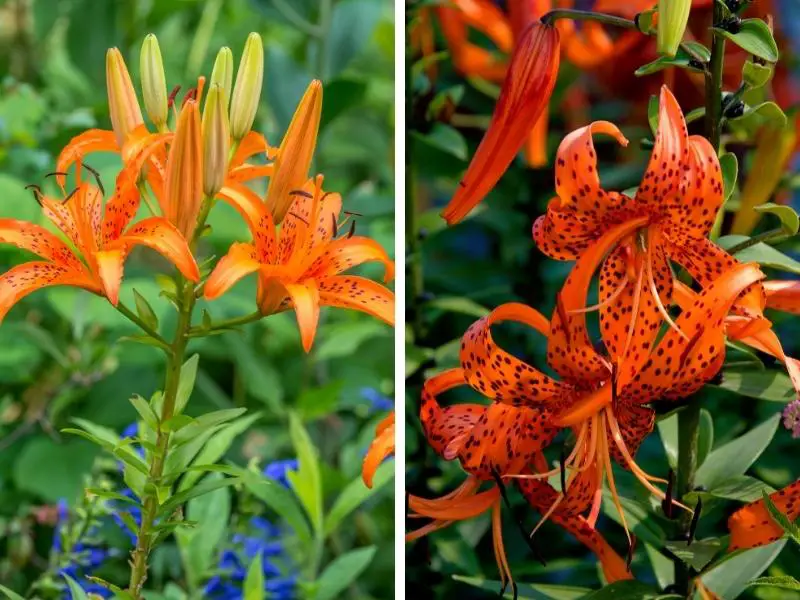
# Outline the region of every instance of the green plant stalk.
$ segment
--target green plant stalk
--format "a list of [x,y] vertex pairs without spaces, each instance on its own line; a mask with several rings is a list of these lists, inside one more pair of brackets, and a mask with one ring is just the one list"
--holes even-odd
[[[696,399],[692,399],[685,409],[678,413],[678,459],[676,479],[676,497],[683,501],[686,495],[694,489],[694,481],[697,469],[698,443],[698,438],[700,419],[700,404]],[[690,592],[692,573],[690,567],[681,560],[675,556],[674,560],[675,574],[675,583],[679,594],[688,597]],[[692,514],[684,511],[681,515],[678,524],[679,535],[685,540],[691,528]]]
[[[137,600],[142,599],[141,592],[147,577],[149,555],[152,549],[153,535],[152,530],[159,506],[159,499],[155,490],[159,485],[167,458],[169,448],[170,432],[161,429],[161,425],[171,419],[174,415],[182,365],[185,361],[185,356],[196,298],[193,284],[178,274],[175,279],[180,292],[178,298],[178,321],[173,340],[167,353],[167,363],[163,401],[155,447],[145,489],[153,491],[147,491],[142,512],[142,520],[135,547],[131,555],[131,573],[128,591]],[[204,198],[190,246],[193,254],[198,240],[205,226],[205,222],[213,204],[213,198]]]
[[[706,92],[705,96],[706,112],[706,136],[717,153],[719,153],[720,145],[722,117],[722,81],[725,51],[725,38],[714,33],[712,41],[709,69],[706,75]],[[724,17],[723,7],[720,2],[715,2],[714,6],[713,19],[714,24],[721,22]]]

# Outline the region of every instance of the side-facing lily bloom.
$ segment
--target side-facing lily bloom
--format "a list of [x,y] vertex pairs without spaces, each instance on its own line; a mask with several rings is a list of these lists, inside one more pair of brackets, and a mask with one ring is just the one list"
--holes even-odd
[[394,454],[395,448],[395,414],[393,410],[380,422],[376,428],[375,438],[372,442],[363,461],[362,470],[362,478],[365,484],[368,488],[372,488],[374,475],[381,463],[389,456]]
[[[731,535],[728,551],[759,547],[773,542],[784,536],[784,530],[774,521],[767,508],[762,498],[745,506],[734,513],[728,520],[728,527]],[[770,494],[770,499],[778,510],[786,515],[792,523],[800,517],[800,479],[782,489]]]
[[559,34],[554,27],[535,21],[525,29],[515,46],[508,69],[490,124],[456,192],[442,215],[451,225],[460,221],[479,203],[494,186],[513,160],[546,107],[557,78],[559,62]]
[[[470,519],[491,510],[494,553],[503,585],[514,585],[503,542],[501,515],[503,476],[527,473],[527,463],[537,460],[542,449],[552,441],[557,429],[548,424],[544,413],[524,407],[515,407],[496,402],[488,404],[454,404],[442,407],[436,398],[445,392],[468,384],[463,369],[452,369],[430,378],[423,387],[420,415],[427,441],[435,451],[446,460],[458,460],[468,475],[464,482],[454,491],[436,499],[426,499],[413,495],[409,497],[410,518],[431,518],[429,523],[407,534],[406,541],[412,541],[458,521]],[[607,579],[613,581],[631,577],[625,565],[596,531],[586,536],[571,515],[588,502],[583,493],[575,493],[556,512],[555,520],[598,554]],[[524,494],[541,483],[520,480]],[[536,506],[544,512],[551,506],[543,507],[539,502]],[[529,500],[540,498],[538,491]],[[582,491],[591,487],[579,484]],[[580,475],[581,481],[588,476]]]
[[[533,228],[533,238],[542,252],[557,260],[572,260],[584,253],[613,225],[638,223],[627,237],[611,248],[600,269],[599,303],[591,308],[600,311],[601,333],[605,344],[619,360],[648,351],[663,321],[673,324],[666,309],[672,301],[673,276],[669,261],[684,267],[701,286],[706,286],[723,273],[740,263],[707,238],[723,200],[722,173],[716,153],[708,141],[699,136],[688,136],[684,117],[674,97],[666,87],[661,87],[659,125],[653,152],[639,188],[633,198],[602,189],[597,171],[597,160],[592,137],[594,133],[606,133],[625,145],[627,141],[616,126],[608,122],[595,122],[568,135],[559,148],[555,171],[557,197],[550,201],[545,215],[537,219]],[[764,290],[754,285],[736,304],[736,312],[759,317]]]
[[216,299],[243,277],[251,273],[258,273],[257,303],[262,314],[267,315],[292,308],[296,313],[303,346],[307,352],[313,343],[321,305],[335,306],[362,311],[394,325],[394,294],[389,289],[367,278],[342,273],[369,260],[384,264],[386,283],[394,277],[394,264],[380,245],[370,238],[345,234],[339,235],[344,222],[340,220],[342,202],[339,194],[323,193],[322,177],[318,176],[301,190],[292,191],[294,199],[278,233],[270,210],[255,193],[239,183],[222,189],[219,195],[234,206],[244,217],[253,236],[253,243],[233,243],[227,255],[220,260],[206,282],[204,290],[206,299]]
[[[0,219],[0,243],[7,243],[32,252],[43,259],[18,265],[0,276],[0,321],[16,302],[33,292],[46,286],[65,285],[80,287],[107,298],[115,306],[118,302],[124,263],[131,249],[137,245],[145,245],[157,251],[174,264],[188,280],[199,281],[199,271],[186,241],[175,227],[163,217],[146,218],[128,228],[139,206],[139,192],[129,170],[124,170],[119,174],[115,193],[103,208],[103,192],[97,187],[79,180],[77,188],[63,200],[44,195],[37,189],[35,193],[45,215],[63,232],[71,246],[56,235],[36,224],[12,219]],[[147,153],[140,153],[135,162],[145,162]]]
[[[513,406],[526,407],[542,414],[551,427],[572,429],[576,441],[559,468],[522,478],[547,478],[569,470],[571,478],[591,468],[597,472],[591,487],[595,496],[588,522],[593,525],[599,509],[603,478],[607,480],[614,502],[620,508],[612,467],[612,459],[632,472],[644,487],[663,501],[666,494],[652,483],[657,479],[644,472],[634,459],[637,449],[654,425],[654,410],[645,405],[655,400],[680,398],[691,394],[717,373],[724,359],[723,319],[742,291],[763,277],[756,265],[740,265],[728,271],[707,287],[675,321],[677,327],[669,329],[652,352],[637,344],[633,353],[621,361],[615,346],[607,347],[608,356],[596,351],[588,335],[584,306],[594,271],[611,248],[641,225],[641,220],[613,227],[586,252],[577,263],[557,298],[557,307],[550,322],[533,309],[519,304],[503,305],[473,325],[462,340],[461,365],[469,385],[492,400]],[[506,321],[519,321],[548,337],[547,363],[562,379],[557,381],[498,347],[492,339],[491,326]]]

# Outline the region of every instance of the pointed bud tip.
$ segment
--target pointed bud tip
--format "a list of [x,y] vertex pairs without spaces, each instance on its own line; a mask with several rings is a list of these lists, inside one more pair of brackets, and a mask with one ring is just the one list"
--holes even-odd
[[264,60],[263,45],[260,35],[252,32],[248,37],[240,62],[232,94],[230,108],[231,131],[233,138],[240,141],[251,129],[254,121],[261,95],[264,69]]
[[148,34],[143,41],[140,57],[140,67],[143,97],[146,111],[149,118],[159,129],[166,123],[168,116],[168,96],[166,86],[166,80],[161,53],[157,38],[154,34]]

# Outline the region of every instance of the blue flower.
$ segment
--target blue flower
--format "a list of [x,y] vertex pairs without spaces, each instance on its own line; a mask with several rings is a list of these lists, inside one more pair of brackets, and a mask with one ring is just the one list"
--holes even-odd
[[299,467],[297,459],[287,459],[285,460],[277,460],[265,466],[263,473],[266,477],[271,479],[279,483],[288,489],[290,486],[287,476],[288,471],[297,471]]
[[370,403],[371,412],[384,412],[393,410],[394,404],[392,400],[373,388],[365,388],[360,389],[361,396]]

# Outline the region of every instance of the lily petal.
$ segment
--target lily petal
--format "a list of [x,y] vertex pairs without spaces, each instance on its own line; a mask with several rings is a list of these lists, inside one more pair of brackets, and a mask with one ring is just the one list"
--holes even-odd
[[478,404],[457,404],[445,407],[440,406],[437,397],[441,394],[457,387],[467,385],[464,373],[461,369],[449,369],[426,380],[422,390],[420,410],[420,419],[427,442],[435,452],[447,460],[451,460],[457,457],[467,436],[485,410],[485,406]]
[[721,167],[716,153],[708,140],[699,136],[691,136],[688,140],[689,155],[688,166],[684,171],[679,194],[675,197],[669,211],[671,226],[686,235],[699,238],[706,238],[713,227],[718,211],[722,204],[724,194]]
[[314,260],[310,267],[305,271],[304,277],[313,277],[322,278],[337,275],[351,268],[367,262],[381,262],[385,268],[384,282],[392,281],[394,274],[394,264],[382,247],[372,239],[364,237],[353,237],[351,238],[340,238],[323,247],[325,249],[323,254]]
[[217,298],[223,294],[242,278],[261,269],[261,262],[257,260],[255,248],[251,244],[241,243],[233,243],[227,254],[221,258],[205,282],[204,291],[204,296],[208,301]]
[[49,286],[66,285],[80,287],[96,293],[101,293],[99,286],[90,279],[85,273],[72,268],[41,261],[34,261],[15,266],[0,277],[0,322],[4,319],[9,310],[20,300],[35,291]]
[[30,251],[39,256],[65,266],[79,268],[80,262],[69,247],[58,237],[41,226],[24,221],[12,219],[0,219],[0,243],[12,244],[18,248]]
[[313,343],[319,321],[320,309],[320,297],[319,292],[313,280],[297,284],[285,284],[285,288],[291,300],[297,318],[298,326],[300,330],[302,344],[305,351],[309,352]]
[[[765,505],[764,500],[760,499],[745,506],[734,513],[727,522],[731,535],[728,551],[750,548],[766,545],[783,537],[784,531],[772,518]],[[793,522],[800,516],[800,479],[786,487],[769,495],[776,508],[782,512]]]
[[[93,152],[119,152],[120,148],[113,131],[92,129],[73,137],[60,153],[56,162],[56,172],[66,173],[70,166],[78,160],[80,160],[86,155]],[[57,183],[63,188],[67,178],[62,175],[56,175]]]
[[242,165],[251,157],[258,154],[262,155],[271,161],[277,153],[277,149],[269,145],[265,136],[257,131],[250,130],[241,141],[230,163],[229,167],[233,169]]
[[124,262],[127,256],[127,249],[121,248],[98,252],[94,256],[97,265],[99,277],[103,284],[104,292],[106,296],[113,306],[117,306],[119,299],[119,292],[123,275],[124,266]]
[[320,304],[352,309],[367,313],[380,319],[390,325],[394,326],[394,293],[385,287],[368,279],[357,276],[334,276],[318,280],[318,284],[320,296]]
[[395,427],[394,422],[395,416],[393,411],[377,426],[376,432],[376,436],[370,445],[363,462],[362,469],[362,478],[366,486],[371,489],[373,486],[373,481],[375,473],[382,462],[395,451]]
[[119,240],[119,244],[132,245],[142,244],[149,247],[158,252],[177,267],[184,277],[196,283],[200,278],[199,270],[187,242],[174,225],[162,217],[150,217],[139,222],[129,229]]
[[257,194],[242,184],[235,183],[226,186],[221,189],[218,196],[230,204],[243,216],[253,236],[254,242],[258,257],[265,263],[271,263],[275,260],[277,243],[275,225],[271,214]]

